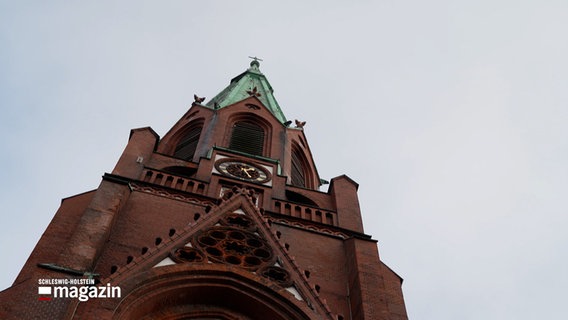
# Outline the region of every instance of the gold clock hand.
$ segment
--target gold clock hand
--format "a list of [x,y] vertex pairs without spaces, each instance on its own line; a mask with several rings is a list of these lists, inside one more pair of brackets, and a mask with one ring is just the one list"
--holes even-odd
[[252,178],[252,176],[247,172],[253,168],[248,168],[248,169],[244,167],[241,167],[241,171],[242,171],[250,178]]

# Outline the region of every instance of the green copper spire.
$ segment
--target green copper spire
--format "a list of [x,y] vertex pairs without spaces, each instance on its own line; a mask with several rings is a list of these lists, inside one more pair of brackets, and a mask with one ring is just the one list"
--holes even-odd
[[265,76],[260,72],[259,67],[260,63],[258,58],[254,57],[250,64],[250,66],[247,70],[231,80],[230,84],[222,91],[207,103],[206,106],[215,109],[219,109],[243,100],[251,96],[256,96],[281,123],[285,123],[286,119],[278,103],[273,95],[273,89]]

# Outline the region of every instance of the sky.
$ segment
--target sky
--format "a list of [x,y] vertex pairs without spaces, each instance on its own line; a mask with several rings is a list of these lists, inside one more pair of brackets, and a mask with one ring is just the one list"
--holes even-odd
[[409,319],[463,320],[474,319],[556,319],[566,315],[565,300],[568,283],[568,58],[568,2],[547,0],[409,1],[217,1],[18,1],[0,0],[0,145],[2,229],[0,236],[0,290],[10,286],[59,206],[61,199],[97,188],[103,174],[112,171],[133,128],[151,126],[161,137],[187,111],[195,94],[211,98],[248,67],[250,55],[262,58],[260,69],[267,76],[286,118],[306,121],[305,132],[321,178],[328,180],[344,173],[359,183],[359,195],[366,233],[378,240],[381,259],[404,279],[403,288]]

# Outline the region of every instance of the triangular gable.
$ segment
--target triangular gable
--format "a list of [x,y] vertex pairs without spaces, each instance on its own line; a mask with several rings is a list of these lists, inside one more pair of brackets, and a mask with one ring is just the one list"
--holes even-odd
[[176,264],[188,263],[188,267],[195,268],[202,264],[223,264],[242,269],[261,276],[278,287],[283,288],[294,296],[298,303],[304,303],[311,309],[325,318],[332,319],[331,312],[325,301],[321,299],[287,251],[253,202],[254,192],[247,189],[235,188],[225,195],[221,204],[212,208],[207,214],[194,223],[189,225],[181,232],[176,234],[153,249],[148,250],[145,254],[135,258],[131,263],[123,267],[102,282],[117,285],[149,269]]

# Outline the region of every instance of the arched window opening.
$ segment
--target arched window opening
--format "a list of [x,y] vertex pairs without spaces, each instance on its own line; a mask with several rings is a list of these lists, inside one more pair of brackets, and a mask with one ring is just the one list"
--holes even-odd
[[202,129],[202,125],[195,125],[188,130],[183,136],[178,143],[174,152],[174,157],[175,157],[191,161],[196,151]]
[[242,121],[234,123],[230,141],[229,148],[234,150],[244,152],[248,154],[262,156],[264,152],[264,148],[265,132],[261,126],[249,121]]
[[301,156],[299,151],[295,148],[293,148],[291,160],[291,184],[295,186],[303,187],[307,187],[306,184],[306,178],[305,167]]

